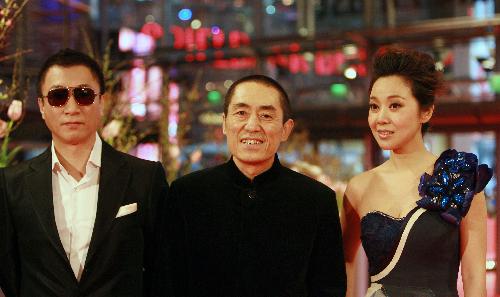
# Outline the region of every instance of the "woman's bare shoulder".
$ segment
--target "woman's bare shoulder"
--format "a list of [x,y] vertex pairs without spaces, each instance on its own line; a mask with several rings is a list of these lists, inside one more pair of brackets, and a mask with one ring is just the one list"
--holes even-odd
[[381,165],[352,177],[348,183],[345,193],[349,200],[353,202],[357,201],[361,199],[363,195],[367,191],[367,187],[371,184],[371,182],[380,172],[385,170],[385,163]]

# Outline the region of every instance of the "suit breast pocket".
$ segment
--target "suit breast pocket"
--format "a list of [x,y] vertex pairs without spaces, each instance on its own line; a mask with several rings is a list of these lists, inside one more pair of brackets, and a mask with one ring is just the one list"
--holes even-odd
[[140,217],[138,214],[138,212],[134,212],[129,214],[114,218],[114,229],[121,229],[119,230],[138,228],[141,226],[140,221]]

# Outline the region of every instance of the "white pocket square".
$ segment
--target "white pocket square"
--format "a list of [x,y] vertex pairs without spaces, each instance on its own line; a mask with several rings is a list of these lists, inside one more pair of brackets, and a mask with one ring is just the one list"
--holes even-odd
[[120,207],[117,214],[116,213],[116,218],[120,217],[133,213],[137,211],[137,203],[130,203],[132,204],[125,205]]

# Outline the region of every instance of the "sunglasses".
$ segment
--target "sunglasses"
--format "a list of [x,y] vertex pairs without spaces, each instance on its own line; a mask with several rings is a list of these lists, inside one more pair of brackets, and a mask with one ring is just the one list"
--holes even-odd
[[95,97],[102,94],[97,94],[94,90],[88,87],[58,87],[50,90],[43,98],[47,98],[48,102],[51,106],[57,107],[61,107],[65,105],[68,101],[71,93],[79,106],[87,106],[93,104]]

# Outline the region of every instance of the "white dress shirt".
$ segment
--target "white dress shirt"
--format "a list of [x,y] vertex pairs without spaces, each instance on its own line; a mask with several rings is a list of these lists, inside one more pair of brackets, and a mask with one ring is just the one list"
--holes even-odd
[[51,147],[52,155],[52,179],[53,199],[55,219],[59,236],[76,278],[80,281],[86,259],[96,218],[101,160],[102,142],[98,135],[96,135],[96,140],[86,165],[86,171],[84,176],[77,182],[61,164],[58,159],[53,142]]

